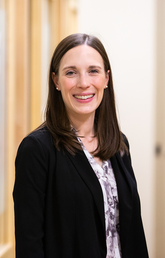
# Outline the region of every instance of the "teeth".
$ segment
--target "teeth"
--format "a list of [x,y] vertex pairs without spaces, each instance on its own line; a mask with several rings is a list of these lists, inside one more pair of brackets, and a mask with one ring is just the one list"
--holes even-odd
[[81,99],[85,100],[94,96],[94,94],[90,94],[92,95],[87,95],[83,96],[75,95],[75,98],[80,99]]

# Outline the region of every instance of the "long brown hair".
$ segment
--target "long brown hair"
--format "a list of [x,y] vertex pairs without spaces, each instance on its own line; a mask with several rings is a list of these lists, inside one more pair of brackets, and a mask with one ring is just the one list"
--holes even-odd
[[49,88],[47,104],[46,111],[46,117],[45,124],[50,132],[53,138],[54,143],[57,149],[65,149],[73,155],[76,151],[76,150],[81,148],[79,143],[76,137],[74,130],[71,130],[71,126],[62,97],[61,92],[56,90],[52,77],[53,72],[58,76],[60,62],[65,53],[69,50],[77,46],[82,45],[87,45],[93,48],[99,52],[103,59],[105,72],[109,71],[109,78],[108,87],[104,93],[102,101],[100,105],[97,109],[95,115],[95,119],[94,123],[95,129],[95,134],[98,140],[98,146],[93,155],[100,158],[102,160],[107,160],[117,152],[126,149],[119,127],[117,119],[115,103],[114,91],[113,86],[112,76],[110,64],[107,54],[103,45],[98,38],[85,34],[73,34],[63,39],[58,45],[55,50],[51,60],[49,75]]

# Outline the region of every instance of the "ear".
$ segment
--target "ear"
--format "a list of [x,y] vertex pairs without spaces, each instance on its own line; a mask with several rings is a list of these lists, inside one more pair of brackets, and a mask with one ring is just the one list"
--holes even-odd
[[108,86],[107,87],[109,79],[109,74],[110,70],[109,69],[106,73],[106,86],[103,88],[107,88]]
[[56,89],[60,91],[59,86],[58,77],[53,71],[52,73],[52,79],[55,85]]

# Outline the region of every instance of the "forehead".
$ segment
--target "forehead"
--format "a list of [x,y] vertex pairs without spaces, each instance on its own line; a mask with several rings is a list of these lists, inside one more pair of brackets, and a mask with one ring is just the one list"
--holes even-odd
[[104,64],[103,59],[99,52],[93,48],[89,46],[85,45],[79,45],[81,46],[77,46],[67,51],[62,58],[60,64],[60,68],[67,66],[80,66],[80,67],[84,65],[99,65],[104,68]]

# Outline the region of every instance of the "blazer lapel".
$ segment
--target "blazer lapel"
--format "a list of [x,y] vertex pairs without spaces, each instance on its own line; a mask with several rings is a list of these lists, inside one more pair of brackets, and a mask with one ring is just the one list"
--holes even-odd
[[68,156],[71,161],[82,179],[89,189],[92,195],[96,205],[101,221],[101,222],[105,233],[105,228],[104,209],[104,204],[102,190],[100,184],[96,175],[86,157],[83,151],[78,151],[74,156],[69,153],[67,153]]
[[132,197],[133,199],[132,190],[133,192],[132,185],[132,180],[125,166],[119,153],[118,153],[111,158],[111,162],[115,176],[117,185],[119,201],[119,208],[120,228],[120,236],[122,245],[122,249],[125,245],[126,237],[128,234],[131,220],[132,216],[132,208],[133,204]]

